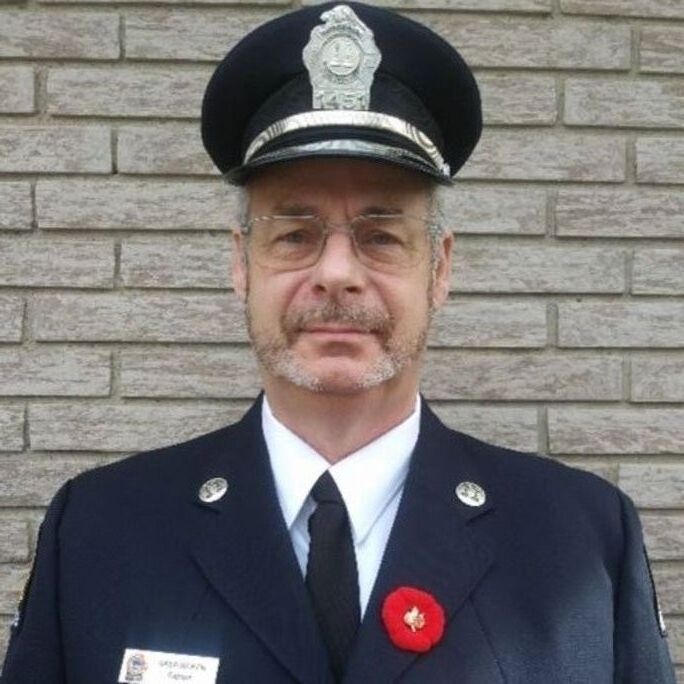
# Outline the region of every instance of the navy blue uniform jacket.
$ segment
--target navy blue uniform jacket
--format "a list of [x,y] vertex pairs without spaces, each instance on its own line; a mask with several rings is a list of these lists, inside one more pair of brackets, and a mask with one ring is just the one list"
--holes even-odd
[[[393,530],[344,680],[349,683],[562,684],[673,684],[675,680],[665,638],[660,634],[653,589],[637,514],[631,501],[615,487],[597,477],[539,457],[496,447],[446,428],[424,404],[419,435]],[[35,566],[18,625],[12,632],[2,684],[107,684],[117,682],[125,648],[220,657],[218,682],[331,684],[325,650],[279,506],[262,431],[259,400],[240,422],[187,442],[140,455],[80,475],[59,490],[42,525]],[[401,651],[390,642],[380,617],[380,606],[388,593],[404,584],[431,592],[445,609],[447,622],[443,640],[425,655]],[[230,485],[224,498],[206,505],[197,498],[201,484],[212,477],[224,477]],[[477,482],[488,495],[484,506],[468,507],[454,495],[461,481]]]

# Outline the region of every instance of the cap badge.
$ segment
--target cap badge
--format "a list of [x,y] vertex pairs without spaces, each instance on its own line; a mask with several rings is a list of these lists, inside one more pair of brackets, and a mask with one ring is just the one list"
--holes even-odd
[[373,33],[358,17],[351,8],[345,5],[338,5],[320,15],[324,23],[313,28],[309,40],[302,53],[304,63],[308,71],[313,91],[313,109],[345,110],[368,110],[370,105],[370,91],[376,70],[381,60],[381,54],[375,43]]

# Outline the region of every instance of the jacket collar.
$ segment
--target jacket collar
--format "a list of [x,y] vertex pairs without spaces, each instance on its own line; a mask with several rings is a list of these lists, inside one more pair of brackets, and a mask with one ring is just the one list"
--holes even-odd
[[[194,537],[192,555],[209,582],[298,681],[331,682],[327,655],[280,508],[261,427],[261,396],[241,421],[226,431],[225,451],[211,455],[202,466],[193,493],[193,504],[204,510]],[[384,598],[399,586],[413,586],[432,593],[444,608],[448,624],[493,564],[493,552],[483,535],[478,533],[476,522],[494,510],[494,499],[464,436],[447,429],[422,401],[421,426],[397,516],[349,665],[345,682],[365,682],[372,671],[374,681],[394,681],[420,656],[393,647],[379,616]],[[219,501],[201,504],[196,493],[203,482],[214,477],[225,477],[229,490]],[[480,506],[467,506],[455,494],[456,485],[464,481],[482,484],[487,492],[486,502]]]
[[[204,514],[199,518],[191,552],[197,564],[209,582],[297,681],[324,683],[330,681],[327,653],[321,638],[279,505],[261,427],[261,396],[242,419],[226,433],[225,451],[213,454],[202,468],[194,489],[193,505],[201,507]],[[202,503],[195,494],[203,482],[214,477],[224,477],[229,485],[223,498],[211,503]]]
[[[396,681],[419,657],[429,657],[401,650],[393,645],[381,620],[381,608],[385,597],[400,586],[412,586],[431,593],[444,608],[447,625],[462,606],[493,564],[493,552],[483,535],[478,532],[476,523],[495,509],[494,499],[476,461],[466,446],[466,438],[446,428],[423,401],[420,432],[398,512],[345,678],[345,682],[365,682],[370,671],[375,681]],[[479,506],[470,506],[462,502],[455,493],[460,482],[472,482],[482,485],[487,495],[485,503]]]

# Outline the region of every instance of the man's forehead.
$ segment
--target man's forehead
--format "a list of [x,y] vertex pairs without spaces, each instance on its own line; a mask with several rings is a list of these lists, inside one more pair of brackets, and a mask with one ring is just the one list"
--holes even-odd
[[419,173],[382,163],[351,159],[308,159],[275,165],[254,176],[246,186],[251,198],[266,199],[276,204],[311,203],[328,200],[353,199],[360,201],[376,201],[391,202],[401,205],[408,199],[427,197],[435,185]]

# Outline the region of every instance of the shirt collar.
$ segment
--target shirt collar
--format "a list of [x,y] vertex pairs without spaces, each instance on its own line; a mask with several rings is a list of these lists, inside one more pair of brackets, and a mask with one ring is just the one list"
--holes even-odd
[[420,421],[420,398],[418,394],[414,410],[408,418],[376,439],[332,466],[310,446],[277,419],[273,414],[265,396],[262,405],[262,427],[267,446],[279,501],[287,527],[291,528],[309,496],[310,490],[322,473],[329,469],[339,489],[349,513],[354,541],[358,545],[363,541],[377,519],[403,485],[408,470],[410,458],[418,437]]

